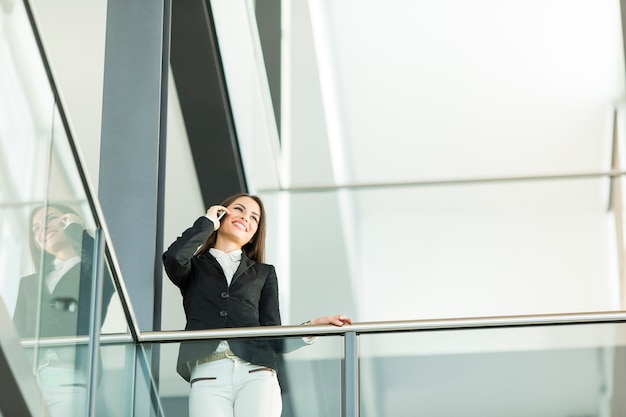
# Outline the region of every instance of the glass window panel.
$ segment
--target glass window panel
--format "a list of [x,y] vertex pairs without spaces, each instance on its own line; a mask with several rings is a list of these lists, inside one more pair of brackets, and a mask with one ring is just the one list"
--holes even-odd
[[614,104],[625,95],[624,59],[619,1],[576,1],[466,1],[393,0],[384,4],[368,1],[315,1],[285,9],[287,26],[283,28],[287,74],[283,80],[284,97],[290,97],[283,104],[288,130],[283,132],[293,139],[292,176],[295,184],[327,183],[321,173],[310,166],[324,166],[331,160],[334,182],[363,183],[392,182],[429,179],[504,176],[602,170],[608,169]]
[[[350,315],[358,321],[402,320],[409,319],[603,311],[620,309],[617,240],[615,230],[616,214],[609,210],[609,177],[595,178],[443,185],[289,193],[286,203],[267,206],[270,219],[269,247],[274,251],[278,245],[289,247],[289,252],[275,251],[282,287],[289,287],[289,299],[283,306],[295,320],[335,311]],[[275,202],[275,194],[269,193],[266,201]],[[280,227],[290,232],[281,235]]]
[[245,0],[211,0],[210,3],[213,13],[222,62],[228,87],[229,99],[236,125],[237,135],[245,168],[247,182],[251,188],[278,187],[280,180],[278,151],[279,153],[278,132],[274,115],[257,26],[252,2]]

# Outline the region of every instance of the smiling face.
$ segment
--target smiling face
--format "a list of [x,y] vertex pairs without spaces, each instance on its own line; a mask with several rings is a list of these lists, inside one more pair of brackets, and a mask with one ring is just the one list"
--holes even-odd
[[224,216],[220,222],[220,227],[218,231],[218,244],[221,239],[222,243],[230,242],[241,248],[253,238],[258,229],[261,219],[261,210],[259,204],[253,199],[246,196],[238,198],[227,207],[229,213]]
[[62,219],[63,213],[55,207],[42,208],[35,213],[33,217],[32,226],[33,238],[38,247],[52,254],[64,249],[69,243],[65,235],[64,226]]
[[260,197],[244,193],[240,193],[227,198],[220,205],[227,208],[228,212],[221,220],[219,229],[215,232],[210,234],[196,254],[201,255],[211,248],[215,248],[227,252],[241,248],[248,258],[256,262],[264,262],[265,254],[265,242],[267,225],[264,205]]

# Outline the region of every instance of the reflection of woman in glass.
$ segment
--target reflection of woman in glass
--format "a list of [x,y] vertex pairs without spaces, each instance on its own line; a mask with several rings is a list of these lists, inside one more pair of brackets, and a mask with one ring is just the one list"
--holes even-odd
[[[219,205],[213,206],[176,240],[163,255],[164,264],[168,277],[181,289],[187,321],[186,330],[268,326],[281,325],[277,276],[273,266],[263,263],[266,229],[264,209],[260,198],[239,193]],[[281,394],[276,372],[278,355],[284,348],[280,340],[243,339],[200,343],[189,342],[181,344],[177,368],[180,375],[192,384],[189,399],[191,417],[209,416],[214,417],[280,417],[282,406]],[[333,324],[339,326],[352,321],[348,317],[337,315],[317,318],[310,324]],[[221,211],[226,215],[220,221],[218,215]]]
[[[34,210],[31,216],[32,231],[30,241],[31,251],[36,273],[21,278],[13,321],[20,336],[24,338],[36,338],[89,335],[91,313],[91,298],[93,275],[93,239],[84,229],[83,221],[75,211],[65,205],[51,204]],[[86,409],[86,385],[87,345],[53,347],[43,344],[36,359],[41,387],[52,416],[83,416]],[[103,288],[103,312],[108,305],[114,290],[111,280],[105,278]]]

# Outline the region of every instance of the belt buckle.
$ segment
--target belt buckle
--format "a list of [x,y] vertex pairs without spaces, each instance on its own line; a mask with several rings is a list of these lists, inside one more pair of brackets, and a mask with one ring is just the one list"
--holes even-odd
[[201,359],[197,362],[202,363],[206,363],[224,359],[235,356],[235,354],[229,349],[221,351],[215,351],[213,352],[209,355]]
[[216,351],[204,357],[197,360],[192,364],[188,362],[187,365],[191,373],[199,365],[219,360],[233,357],[237,356],[229,349],[222,351]]

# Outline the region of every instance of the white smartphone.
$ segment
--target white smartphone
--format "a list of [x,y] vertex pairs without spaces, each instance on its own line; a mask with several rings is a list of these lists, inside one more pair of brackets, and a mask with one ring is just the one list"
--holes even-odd
[[226,212],[227,211],[223,210],[219,212],[218,211],[218,215],[217,217],[218,221],[220,221],[226,213]]

